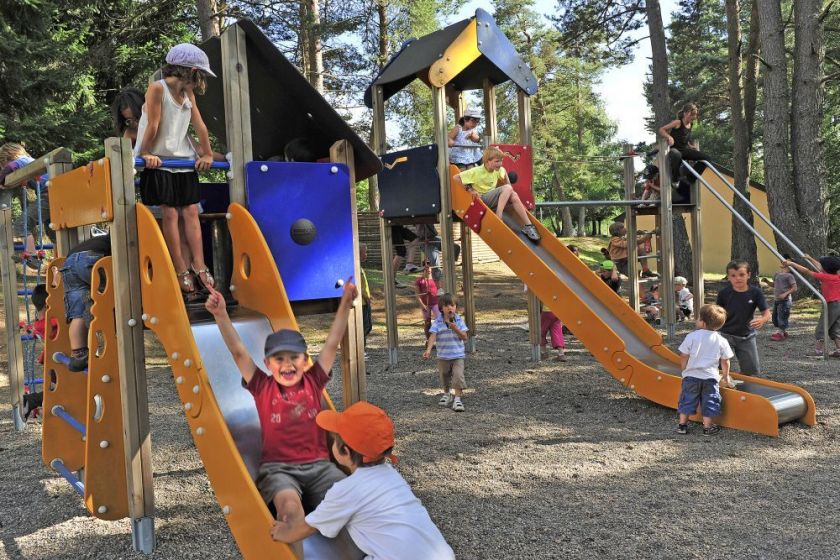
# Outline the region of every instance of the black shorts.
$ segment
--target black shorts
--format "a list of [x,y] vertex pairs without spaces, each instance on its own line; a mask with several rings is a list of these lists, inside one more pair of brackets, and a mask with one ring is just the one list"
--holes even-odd
[[171,172],[159,169],[144,169],[140,175],[140,185],[141,199],[144,204],[152,206],[163,205],[173,207],[185,207],[200,202],[200,190],[197,172]]
[[406,227],[401,225],[392,226],[392,242],[395,251],[398,256],[405,258],[407,254],[406,243],[409,243],[417,239],[417,235],[413,231]]

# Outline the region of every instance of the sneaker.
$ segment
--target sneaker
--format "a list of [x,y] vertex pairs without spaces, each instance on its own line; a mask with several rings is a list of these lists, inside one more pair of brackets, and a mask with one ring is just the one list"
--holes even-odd
[[82,357],[71,357],[68,364],[68,369],[72,372],[82,372],[88,369],[88,356],[86,355]]
[[703,427],[703,435],[706,436],[711,436],[719,433],[721,430],[720,426],[716,425],[713,425],[707,428]]
[[406,264],[406,265],[404,269],[404,272],[409,273],[414,273],[422,271],[422,268],[419,267],[412,263]]
[[530,240],[533,242],[540,242],[541,238],[536,228],[533,224],[528,224],[523,226],[520,231]]
[[657,273],[650,270],[646,270],[641,273],[641,277],[648,278],[658,278],[659,276]]
[[394,285],[397,288],[407,288],[408,286],[407,284],[403,283],[398,280],[395,280]]
[[564,362],[566,361],[566,357],[564,351],[560,348],[556,357],[556,360],[560,362]]
[[438,401],[438,405],[442,407],[447,407],[451,404],[453,399],[453,395],[449,393],[443,393]]
[[677,428],[674,431],[675,433],[680,435],[684,435],[688,434],[688,428],[687,424],[679,424]]
[[460,398],[456,397],[455,396],[454,402],[452,406],[453,411],[458,412],[463,412],[465,409],[463,404]]
[[770,336],[771,341],[783,341],[786,337],[785,333],[784,333],[780,331],[775,333]]

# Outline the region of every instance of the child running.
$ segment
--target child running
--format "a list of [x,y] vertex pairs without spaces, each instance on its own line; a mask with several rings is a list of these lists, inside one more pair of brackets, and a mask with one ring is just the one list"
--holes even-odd
[[723,326],[727,316],[725,311],[721,306],[708,304],[701,307],[696,322],[697,329],[688,335],[679,347],[681,355],[682,382],[678,406],[679,422],[675,433],[683,435],[688,433],[688,417],[696,413],[700,404],[703,427],[703,435],[710,436],[720,432],[720,427],[712,423],[713,417],[720,415],[721,403],[719,384],[722,378],[725,386],[731,386],[730,369],[730,361],[733,353],[726,339],[716,331]]
[[423,275],[415,281],[416,296],[422,311],[424,322],[424,333],[427,341],[430,335],[430,329],[432,320],[437,318],[439,314],[438,305],[438,288],[432,276],[431,262],[428,260],[423,261]]
[[782,263],[786,266],[794,268],[803,274],[807,274],[820,282],[821,292],[828,305],[828,333],[824,332],[823,322],[824,318],[822,313],[818,321],[815,332],[816,341],[815,356],[822,356],[824,352],[825,336],[833,340],[836,348],[829,355],[835,358],[840,358],[840,257],[832,256],[822,257],[818,260],[806,255],[807,259],[817,268],[817,273],[788,259]]
[[440,296],[438,303],[440,312],[430,329],[430,335],[422,357],[427,360],[430,356],[432,347],[437,344],[438,366],[443,392],[439,399],[438,406],[447,407],[451,405],[454,412],[464,412],[464,406],[462,400],[463,391],[466,387],[464,371],[465,348],[464,343],[467,339],[468,328],[462,318],[456,312],[456,302],[451,293],[445,293]]
[[386,460],[397,461],[391,453],[395,442],[393,423],[383,410],[361,400],[347,408],[344,412],[321,411],[315,419],[318,426],[330,432],[333,437],[332,451],[336,461],[351,473],[348,477],[335,483],[314,511],[294,522],[278,520],[272,530],[273,539],[285,542],[296,542],[317,532],[334,539],[345,526],[357,547],[370,559],[399,558],[403,560],[454,560],[454,553],[420,501],[403,478]]
[[[197,292],[193,273],[205,288],[211,288],[216,284],[204,260],[202,239],[198,213],[200,192],[197,172],[190,169],[161,169],[161,159],[195,160],[195,170],[208,170],[213,160],[208,131],[196,104],[195,93],[203,94],[208,76],[216,77],[210,68],[208,57],[202,50],[192,44],[180,44],[170,49],[166,57],[166,64],[162,69],[163,79],[149,84],[138,128],[134,154],[145,159],[145,168],[140,175],[141,198],[144,204],[161,206],[162,213],[162,231],[171,256],[182,292],[188,295]],[[186,263],[182,252],[179,228],[179,217],[183,219],[185,236],[192,258],[192,263]],[[200,142],[197,152],[187,130],[192,123]]]
[[505,208],[509,201],[513,209],[516,220],[521,227],[521,231],[531,242],[538,243],[541,238],[536,228],[530,221],[526,208],[512,186],[506,171],[502,164],[504,153],[497,147],[491,146],[484,150],[482,160],[483,164],[464,171],[453,177],[457,184],[469,192],[478,194],[484,203],[502,219]]
[[[721,289],[717,296],[716,304],[724,308],[726,312],[726,320],[720,331],[732,348],[738,360],[740,372],[749,375],[761,375],[761,370],[756,341],[757,330],[764,326],[771,318],[769,307],[761,290],[757,287],[749,285],[750,272],[749,263],[742,260],[733,260],[727,264],[726,271],[730,285]],[[762,313],[758,318],[753,318],[756,308]]]
[[349,310],[357,294],[355,285],[347,280],[333,324],[317,361],[309,367],[307,345],[299,331],[283,328],[265,338],[264,363],[270,375],[259,369],[235,329],[227,312],[224,297],[212,287],[205,307],[214,317],[227,347],[236,363],[246,387],[254,397],[262,431],[262,457],[256,483],[264,501],[275,504],[277,519],[295,526],[303,521],[304,512],[312,511],[322,500],[327,490],[336,482],[344,478],[344,474],[330,461],[325,432],[315,424],[315,417],[321,409],[321,393],[330,378],[339,343],[347,325]]

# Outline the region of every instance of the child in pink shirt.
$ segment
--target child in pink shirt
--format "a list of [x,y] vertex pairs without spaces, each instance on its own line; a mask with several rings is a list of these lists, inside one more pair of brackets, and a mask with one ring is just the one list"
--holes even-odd
[[415,281],[416,296],[422,310],[424,322],[424,331],[427,341],[430,334],[430,329],[432,320],[437,318],[439,313],[438,306],[438,288],[432,276],[431,263],[427,260],[423,262],[423,274]]
[[[834,341],[836,348],[830,355],[831,357],[840,358],[840,257],[832,256],[822,257],[818,260],[806,255],[807,259],[817,268],[817,273],[790,260],[782,261],[784,266],[794,268],[803,274],[807,274],[820,282],[821,286],[821,291],[828,305],[828,331],[827,336]],[[815,331],[816,343],[815,355],[823,355],[824,342],[826,333],[823,332],[823,315],[821,314]]]

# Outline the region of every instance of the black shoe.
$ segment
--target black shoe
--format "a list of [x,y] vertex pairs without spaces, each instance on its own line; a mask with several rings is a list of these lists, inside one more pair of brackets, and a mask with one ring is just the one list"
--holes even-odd
[[688,428],[687,424],[679,424],[677,428],[675,429],[675,433],[680,435],[684,435],[688,434]]
[[719,433],[721,430],[720,426],[717,425],[713,425],[708,428],[703,427],[703,435],[706,436],[711,436]]
[[540,242],[541,238],[536,228],[533,224],[528,224],[523,226],[520,231],[531,241],[535,243]]
[[88,369],[88,356],[86,355],[82,357],[71,357],[69,361],[68,368],[71,372],[82,372]]

